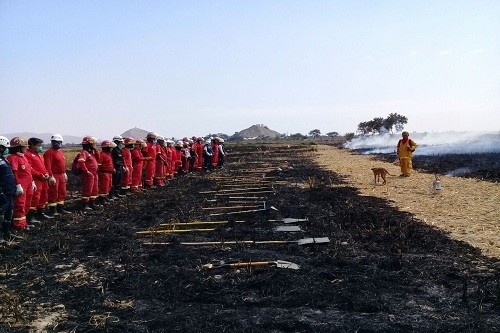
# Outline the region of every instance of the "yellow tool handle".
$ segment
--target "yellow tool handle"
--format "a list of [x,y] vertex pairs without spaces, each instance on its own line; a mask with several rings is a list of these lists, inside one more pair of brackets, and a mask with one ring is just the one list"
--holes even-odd
[[217,230],[214,228],[208,228],[206,229],[187,229],[167,230],[159,230],[143,231],[139,231],[135,233],[137,234],[159,234],[178,233],[197,232],[204,232]]

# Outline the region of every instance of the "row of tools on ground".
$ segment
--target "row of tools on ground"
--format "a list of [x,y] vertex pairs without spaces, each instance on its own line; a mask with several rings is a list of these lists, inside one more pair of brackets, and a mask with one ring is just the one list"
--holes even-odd
[[[233,216],[244,216],[251,219],[252,214],[262,212],[275,212],[280,216],[279,211],[275,206],[266,206],[267,196],[275,194],[275,177],[266,177],[265,173],[260,177],[251,176],[243,177],[225,176],[211,177],[217,181],[217,189],[212,191],[203,191],[199,194],[212,195],[216,197],[212,199],[205,198],[204,202],[210,203],[212,206],[201,208],[205,211],[210,212],[209,216],[215,218],[224,217],[228,220],[182,222],[162,223],[156,228],[137,231],[137,235],[142,237],[147,236],[152,238],[158,235],[174,235],[193,233],[208,233],[220,230],[220,226],[236,228],[240,225],[248,222],[244,220],[235,220]],[[151,240],[143,242],[142,245],[149,248],[154,248],[174,246],[191,246],[195,247],[208,246],[260,245],[295,244],[300,246],[330,243],[329,237],[314,237],[291,240],[237,240],[203,241],[188,242],[184,241],[159,242]],[[275,267],[293,269],[300,269],[297,264],[285,260],[233,261],[215,260],[201,266],[207,269],[230,268]],[[283,223],[273,227],[271,231],[280,232],[302,232],[301,227],[295,224],[310,221],[306,218],[279,217],[275,219],[266,219],[271,223]],[[224,202],[225,206],[213,206],[219,202]]]

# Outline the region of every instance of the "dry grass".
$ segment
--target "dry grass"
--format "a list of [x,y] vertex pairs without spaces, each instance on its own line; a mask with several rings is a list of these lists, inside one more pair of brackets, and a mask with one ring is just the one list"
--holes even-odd
[[323,167],[345,177],[346,182],[359,189],[361,195],[368,195],[387,199],[394,206],[400,210],[410,212],[425,223],[438,227],[447,232],[455,239],[464,241],[481,250],[484,255],[500,258],[500,185],[479,180],[456,177],[440,177],[443,188],[440,194],[434,194],[431,190],[434,175],[415,171],[410,178],[388,177],[386,185],[375,184],[371,167],[385,167],[391,174],[400,175],[399,167],[389,163],[375,160],[371,156],[353,154],[348,151],[339,149],[329,146],[318,146],[317,162]]

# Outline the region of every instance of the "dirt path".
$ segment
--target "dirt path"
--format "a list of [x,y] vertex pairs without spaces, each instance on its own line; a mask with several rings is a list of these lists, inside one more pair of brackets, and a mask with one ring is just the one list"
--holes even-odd
[[464,241],[481,250],[484,255],[500,258],[500,185],[473,179],[454,177],[444,177],[440,178],[443,188],[440,194],[432,194],[431,189],[434,175],[427,173],[415,171],[411,177],[405,178],[389,176],[386,185],[375,184],[371,167],[385,167],[392,175],[400,175],[399,166],[376,160],[369,156],[354,154],[348,151],[329,146],[318,146],[317,161],[321,166],[343,176],[347,182],[358,189],[362,195],[373,196],[388,199],[398,210],[410,212],[425,223],[432,225],[450,233],[451,238]]

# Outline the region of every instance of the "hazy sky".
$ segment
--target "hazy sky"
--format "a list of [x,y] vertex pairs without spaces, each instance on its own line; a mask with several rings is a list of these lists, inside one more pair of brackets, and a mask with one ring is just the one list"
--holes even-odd
[[72,135],[91,135],[104,139],[134,127],[155,131],[162,135],[179,137],[221,132],[229,134],[259,123],[281,133],[307,133],[313,129],[343,133],[356,131],[358,123],[394,112],[408,116],[408,131],[500,131],[500,1],[418,0],[377,1],[373,0],[316,1],[312,0],[152,1],[46,1],[0,0],[0,134],[24,131],[35,132],[56,132]]

